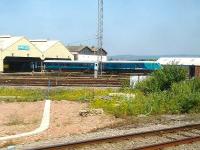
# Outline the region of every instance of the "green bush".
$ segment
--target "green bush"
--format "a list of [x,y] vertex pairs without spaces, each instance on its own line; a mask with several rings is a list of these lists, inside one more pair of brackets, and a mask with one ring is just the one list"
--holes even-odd
[[200,95],[200,93],[196,94],[198,93],[196,93],[192,94],[189,95],[183,99],[182,100],[180,103],[180,112],[183,113],[195,112],[199,112]]
[[186,80],[187,76],[187,72],[185,68],[183,67],[178,66],[174,65],[168,65],[170,66],[165,66],[161,69],[154,72],[153,72],[149,78],[143,81],[136,84],[136,89],[143,91],[146,94],[154,92],[158,92],[170,89],[173,83],[175,83]]
[[200,92],[200,78],[195,78],[193,79],[192,80],[192,86],[191,84],[192,88],[192,91],[199,92]]
[[171,91],[172,99],[179,109],[179,112],[182,113],[196,112],[200,112],[199,108],[200,104],[200,93],[199,89],[200,85],[200,79],[193,79],[191,80],[185,81],[178,83],[173,84]]
[[158,83],[155,78],[151,76],[152,77],[150,77],[143,81],[142,82],[138,82],[135,87],[135,89],[141,91],[146,94],[147,94],[161,90],[159,88],[159,87]]

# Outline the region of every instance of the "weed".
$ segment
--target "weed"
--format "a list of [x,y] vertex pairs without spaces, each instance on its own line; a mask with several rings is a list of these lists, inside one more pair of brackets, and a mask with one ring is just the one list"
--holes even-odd
[[37,118],[33,118],[32,122],[30,123],[34,124],[38,124],[40,121],[41,120]]
[[25,123],[23,118],[18,116],[17,114],[13,114],[8,117],[9,118],[8,122],[3,125],[10,126],[19,125],[23,125],[27,123]]

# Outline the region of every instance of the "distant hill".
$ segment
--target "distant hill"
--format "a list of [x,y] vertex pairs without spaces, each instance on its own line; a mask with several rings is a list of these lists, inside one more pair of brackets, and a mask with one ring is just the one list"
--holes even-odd
[[130,55],[116,55],[112,56],[108,56],[108,59],[111,60],[125,60],[129,61],[134,60],[156,60],[161,57],[200,57],[200,55],[145,55],[147,56],[143,55],[145,56]]

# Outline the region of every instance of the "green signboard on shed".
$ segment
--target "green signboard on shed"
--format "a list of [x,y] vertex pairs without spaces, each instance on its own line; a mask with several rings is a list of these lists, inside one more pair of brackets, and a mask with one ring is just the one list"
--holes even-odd
[[25,50],[26,51],[30,50],[30,47],[27,45],[18,45],[18,50]]

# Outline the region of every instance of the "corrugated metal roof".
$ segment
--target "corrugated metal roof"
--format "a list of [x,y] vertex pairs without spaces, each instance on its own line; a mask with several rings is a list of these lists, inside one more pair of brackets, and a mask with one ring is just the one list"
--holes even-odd
[[10,35],[0,35],[0,38],[10,38],[12,36]]
[[[71,52],[79,52],[88,46],[79,45],[81,46],[66,46],[67,49]],[[88,48],[90,49],[89,46]]]
[[180,65],[191,65],[200,66],[200,57],[162,57],[160,58],[156,61],[162,65],[169,65],[173,64]]
[[64,60],[46,60],[43,62],[50,63],[56,63],[54,62],[61,63],[98,63],[94,61],[78,61]]
[[50,41],[46,40],[30,40],[31,43],[35,46],[41,51],[44,52],[54,45],[58,42],[60,41],[54,40],[48,40]]
[[[98,52],[100,55],[100,50],[99,53],[97,48],[92,46],[92,47],[80,45],[81,46],[66,46],[67,49],[71,52],[79,52],[85,48],[87,48],[91,50],[93,52]],[[102,49],[106,56],[107,52],[103,49]]]
[[0,49],[4,50],[5,49],[12,45],[22,38],[24,37],[21,36],[17,37],[19,36],[12,36],[14,37],[8,36],[0,36]]
[[[101,54],[101,50],[99,50],[95,47],[91,47],[91,49],[93,52],[97,52],[98,56],[99,55]],[[102,48],[102,53],[103,55],[107,55],[107,52],[103,49]]]
[[102,61],[105,63],[157,63],[159,62],[153,61]]

